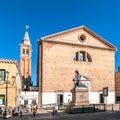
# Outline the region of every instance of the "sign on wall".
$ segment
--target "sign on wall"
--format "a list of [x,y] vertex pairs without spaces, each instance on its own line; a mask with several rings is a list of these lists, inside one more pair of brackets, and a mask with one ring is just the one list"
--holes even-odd
[[108,94],[108,87],[104,87],[103,90],[103,96],[106,96],[107,98]]

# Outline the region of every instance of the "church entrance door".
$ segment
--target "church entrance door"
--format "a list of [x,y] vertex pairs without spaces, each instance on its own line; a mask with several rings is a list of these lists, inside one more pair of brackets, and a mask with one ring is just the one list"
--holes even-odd
[[63,104],[63,94],[58,94],[57,97],[57,102],[58,106],[62,106]]
[[100,103],[104,103],[104,98],[103,94],[100,94]]

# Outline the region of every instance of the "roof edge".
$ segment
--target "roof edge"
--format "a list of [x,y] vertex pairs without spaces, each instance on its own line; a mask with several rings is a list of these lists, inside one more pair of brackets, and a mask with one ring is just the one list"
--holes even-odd
[[56,36],[67,33],[68,32],[72,31],[83,28],[86,26],[84,25],[81,26],[69,29],[59,32],[49,35],[39,38],[42,40],[50,38]]
[[18,63],[18,61],[17,60],[9,59],[0,58],[0,63],[1,61],[5,62],[9,62]]
[[49,39],[49,38],[57,36],[63,34],[76,30],[81,29],[83,29],[93,36],[101,41],[110,47],[114,48],[116,52],[117,50],[117,48],[109,42],[100,36],[98,35],[90,29],[88,28],[84,25],[77,27],[71,29],[65,30],[61,32],[57,32],[57,33],[46,36],[40,38],[39,41],[42,40]]

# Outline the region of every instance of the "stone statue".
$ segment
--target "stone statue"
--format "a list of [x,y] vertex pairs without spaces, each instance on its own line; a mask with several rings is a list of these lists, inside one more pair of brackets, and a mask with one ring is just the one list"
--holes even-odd
[[81,76],[80,76],[78,71],[75,71],[75,81],[74,79],[75,83],[75,88],[78,87],[88,87],[86,85],[81,82]]

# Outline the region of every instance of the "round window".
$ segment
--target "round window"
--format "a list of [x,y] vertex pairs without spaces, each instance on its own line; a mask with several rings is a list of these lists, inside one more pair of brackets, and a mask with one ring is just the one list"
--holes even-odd
[[80,34],[82,35],[79,35],[78,39],[82,42],[84,42],[86,40],[86,36],[84,34]]

